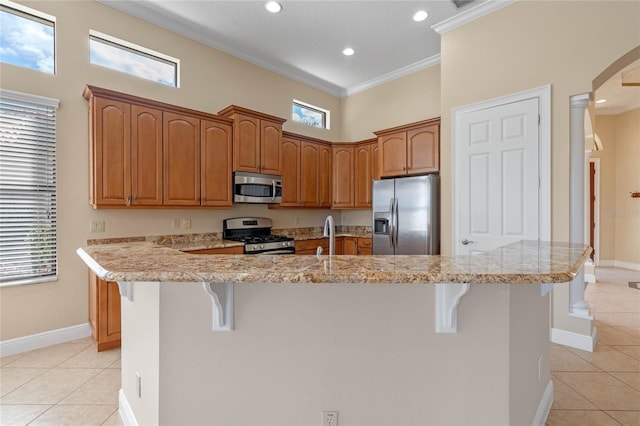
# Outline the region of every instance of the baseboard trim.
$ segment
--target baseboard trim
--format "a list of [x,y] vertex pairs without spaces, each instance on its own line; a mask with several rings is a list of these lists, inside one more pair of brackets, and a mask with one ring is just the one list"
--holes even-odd
[[589,352],[593,352],[597,339],[597,328],[593,326],[593,332],[591,336],[576,333],[555,328],[551,328],[551,342],[578,349],[584,350]]
[[134,414],[122,389],[119,389],[119,413],[125,426],[138,426],[138,424]]
[[30,351],[53,345],[67,342],[91,336],[92,334],[89,323],[85,323],[65,328],[48,331],[18,338],[0,341],[0,357],[2,357]]
[[616,267],[620,268],[633,270],[640,271],[640,264],[636,263],[622,261],[616,260],[601,260],[598,265],[602,267]]
[[544,426],[553,403],[554,391],[553,382],[549,380],[538,406],[534,419],[531,426]]

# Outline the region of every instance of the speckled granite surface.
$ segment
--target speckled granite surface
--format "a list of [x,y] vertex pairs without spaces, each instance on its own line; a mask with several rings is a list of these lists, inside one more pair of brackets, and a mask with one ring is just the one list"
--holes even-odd
[[569,282],[583,265],[591,251],[590,247],[565,243],[549,243],[534,241],[522,241],[482,254],[470,256],[358,256],[322,256],[319,260],[316,256],[248,255],[198,255],[186,254],[176,249],[146,241],[128,243],[96,245],[78,249],[77,253],[98,276],[109,281],[209,282],[262,283],[428,283],[452,282],[480,284],[485,283],[503,283],[528,284]]

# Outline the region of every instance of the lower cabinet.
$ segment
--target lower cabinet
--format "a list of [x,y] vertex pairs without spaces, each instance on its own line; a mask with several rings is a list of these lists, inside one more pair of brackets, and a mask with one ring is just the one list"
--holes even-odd
[[372,255],[372,238],[363,237],[359,237],[358,239],[357,237],[357,254],[360,255]]
[[89,273],[89,320],[94,340],[97,345],[97,350],[101,351],[121,346],[121,309],[120,305],[121,299],[117,283],[103,280],[98,278],[91,270]]
[[318,246],[322,247],[322,254],[324,255],[328,254],[329,250],[329,238],[316,238],[318,239],[303,240],[295,241],[296,255],[316,255]]
[[[372,239],[367,237],[336,237],[335,242],[335,255],[372,255]],[[322,254],[324,255],[328,254],[329,248],[329,239],[325,237],[326,238],[320,238],[296,241],[296,255],[315,255],[317,252],[317,247],[321,246],[323,250]]]

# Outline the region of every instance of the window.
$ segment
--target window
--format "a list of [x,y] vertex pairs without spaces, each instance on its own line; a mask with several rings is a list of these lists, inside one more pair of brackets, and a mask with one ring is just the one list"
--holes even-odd
[[330,129],[330,111],[294,99],[292,109],[292,120],[297,122],[325,129]]
[[179,60],[137,45],[91,30],[90,35],[90,63],[102,66],[174,87],[178,87],[179,75]]
[[47,73],[54,74],[55,68],[54,48],[55,18],[50,16],[8,1],[4,1],[0,6],[0,61],[11,64]]
[[33,96],[0,89],[0,286],[16,285],[57,280],[56,181],[56,137],[55,133],[57,100]]

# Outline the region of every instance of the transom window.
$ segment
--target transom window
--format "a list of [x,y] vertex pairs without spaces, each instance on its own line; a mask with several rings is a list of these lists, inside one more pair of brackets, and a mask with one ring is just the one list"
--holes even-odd
[[326,129],[330,129],[330,111],[304,102],[300,101],[294,99],[292,107],[292,121],[298,122],[320,128]]
[[90,30],[90,63],[102,66],[174,87],[179,87],[179,60],[163,54],[108,35]]
[[0,61],[6,63],[50,74],[55,74],[55,17],[34,10],[9,1],[3,1],[0,5]]

